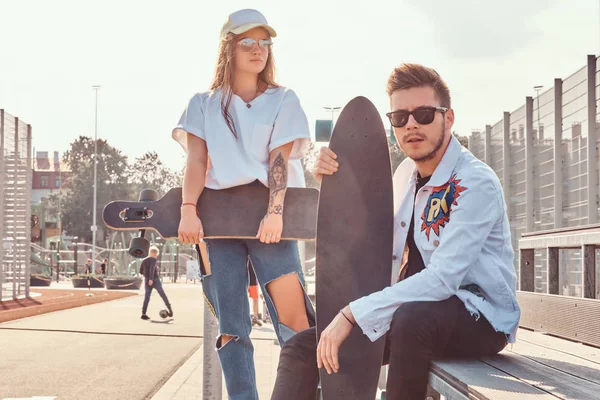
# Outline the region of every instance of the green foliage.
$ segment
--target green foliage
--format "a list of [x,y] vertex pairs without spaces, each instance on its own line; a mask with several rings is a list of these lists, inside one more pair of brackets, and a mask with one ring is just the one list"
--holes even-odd
[[[119,200],[137,199],[140,190],[144,188],[156,189],[162,196],[169,188],[180,184],[182,174],[174,172],[165,167],[154,152],[150,152],[135,160],[134,165],[129,165],[127,157],[121,151],[110,145],[105,140],[97,139],[97,207],[98,243],[104,243],[107,232],[102,222],[102,211],[105,205],[112,201]],[[57,214],[60,194],[62,226],[66,234],[78,237],[81,242],[91,243],[92,235],[90,228],[93,222],[94,140],[88,137],[81,136],[71,143],[69,150],[63,155],[63,160],[70,168],[72,172],[70,177],[64,181],[60,193],[50,196],[48,208],[49,215]]]
[[468,137],[466,136],[461,136],[457,133],[456,132],[452,132],[454,136],[458,139],[462,146],[468,149]]
[[399,144],[393,143],[391,142],[388,137],[388,148],[389,150],[392,169],[392,173],[394,173],[400,164],[406,157],[406,156],[402,151],[398,145]]
[[138,193],[143,189],[155,189],[162,197],[169,189],[182,185],[183,177],[183,171],[173,172],[163,164],[156,152],[148,152],[136,159],[133,165],[129,167],[129,173],[133,187],[134,192]]

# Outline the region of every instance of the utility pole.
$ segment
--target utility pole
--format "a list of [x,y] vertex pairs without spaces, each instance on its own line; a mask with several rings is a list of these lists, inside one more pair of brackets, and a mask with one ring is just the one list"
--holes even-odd
[[335,107],[324,107],[325,110],[330,111],[332,115],[331,119],[332,123],[332,129],[333,131],[334,121],[334,116],[335,112],[336,112],[340,111],[341,107],[337,106]]
[[93,223],[91,228],[92,232],[92,269],[94,269],[96,256],[96,246],[97,224],[96,226],[97,218],[97,166],[98,162],[97,157],[97,136],[98,114],[98,91],[102,87],[98,85],[94,85],[92,90],[95,90],[95,125],[94,148],[94,152],[93,169],[94,173],[93,184]]

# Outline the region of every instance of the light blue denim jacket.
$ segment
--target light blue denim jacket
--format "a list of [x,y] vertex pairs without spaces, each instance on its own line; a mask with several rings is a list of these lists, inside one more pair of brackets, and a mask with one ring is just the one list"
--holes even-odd
[[[392,263],[392,286],[350,303],[350,308],[358,324],[371,341],[375,341],[389,330],[394,313],[400,305],[407,302],[426,301],[441,301],[456,295],[475,318],[483,314],[496,331],[507,333],[509,344],[515,341],[520,315],[520,309],[516,300],[516,274],[513,264],[514,255],[502,187],[496,173],[462,146],[453,136],[444,155],[428,183],[415,195],[417,170],[413,161],[407,158],[394,173],[394,255]],[[396,283],[405,247],[414,204],[414,237],[426,267],[423,271]]]

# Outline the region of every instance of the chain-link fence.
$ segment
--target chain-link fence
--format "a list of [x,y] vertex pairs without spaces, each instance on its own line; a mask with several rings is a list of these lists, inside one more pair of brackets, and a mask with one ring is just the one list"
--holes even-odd
[[0,283],[2,299],[18,298],[29,295],[30,263],[30,219],[31,157],[31,126],[0,109],[0,147],[1,151],[0,164],[0,187],[2,191],[0,195],[0,236],[2,243],[0,250]]

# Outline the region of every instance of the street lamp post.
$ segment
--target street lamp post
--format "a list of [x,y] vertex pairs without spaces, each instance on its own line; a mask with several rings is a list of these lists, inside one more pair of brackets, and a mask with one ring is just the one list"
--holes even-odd
[[60,153],[59,156],[56,166],[58,169],[58,177],[59,175],[58,182],[59,183],[58,188],[59,193],[58,200],[58,224],[60,237],[61,241],[63,236],[62,231],[62,218],[61,210],[62,178],[61,172],[60,157]]
[[331,121],[332,119],[332,129],[333,131],[334,119],[334,113],[339,111],[342,108],[338,106],[336,107],[324,107],[324,109],[331,112],[332,116]]
[[95,130],[94,143],[94,160],[93,169],[94,173],[93,182],[93,224],[91,228],[92,232],[92,269],[94,269],[96,253],[96,246],[97,224],[96,226],[97,218],[96,212],[97,206],[97,141],[98,110],[98,92],[101,86],[97,85],[93,85],[93,89],[95,92],[95,125],[94,132]]
[[[62,197],[61,199],[62,193],[62,171],[60,157],[60,152],[59,154],[58,161],[56,165],[58,168],[58,177],[59,175],[58,181],[59,185],[58,189],[59,193],[58,200],[58,228],[59,234],[58,247],[58,251],[60,251],[61,242],[63,241],[62,218],[62,212],[61,205]],[[58,283],[58,276],[57,281]]]

